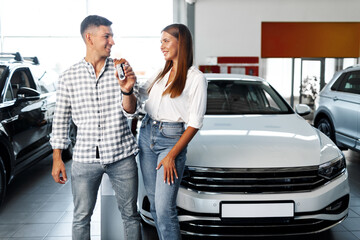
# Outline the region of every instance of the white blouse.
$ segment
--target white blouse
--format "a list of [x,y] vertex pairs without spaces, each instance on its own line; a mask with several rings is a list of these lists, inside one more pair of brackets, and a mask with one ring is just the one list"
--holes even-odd
[[147,95],[147,99],[145,102],[145,111],[153,120],[168,122],[185,122],[189,126],[199,129],[202,127],[204,116],[206,110],[207,90],[207,81],[202,72],[193,66],[188,70],[186,83],[183,91],[181,95],[174,98],[170,98],[170,94],[162,95],[170,84],[166,86],[170,73],[170,71],[161,79],[154,84],[149,95],[147,93],[147,89],[154,80],[158,73],[148,80],[140,87],[139,91],[142,96]]

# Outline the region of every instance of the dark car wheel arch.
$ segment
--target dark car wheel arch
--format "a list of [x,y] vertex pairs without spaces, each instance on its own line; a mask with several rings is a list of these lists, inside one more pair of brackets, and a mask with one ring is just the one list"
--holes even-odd
[[325,114],[321,114],[323,115],[318,115],[317,119],[315,123],[315,127],[325,134],[327,136],[335,143],[336,143],[335,133],[335,129],[333,124],[329,117]]

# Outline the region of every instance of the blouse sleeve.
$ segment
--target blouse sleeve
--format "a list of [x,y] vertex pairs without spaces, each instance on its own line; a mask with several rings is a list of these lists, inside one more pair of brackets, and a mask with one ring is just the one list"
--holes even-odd
[[193,127],[197,129],[199,129],[202,127],[203,123],[204,116],[206,111],[207,97],[207,81],[205,77],[202,73],[200,73],[195,76],[192,87],[191,88],[190,95],[191,93],[190,100],[190,107],[189,120],[187,125]]

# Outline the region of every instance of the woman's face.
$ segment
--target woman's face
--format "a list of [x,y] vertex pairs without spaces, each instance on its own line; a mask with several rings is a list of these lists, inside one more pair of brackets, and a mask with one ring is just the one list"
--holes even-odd
[[161,37],[161,50],[163,54],[166,61],[176,61],[178,54],[178,41],[175,37],[168,33],[164,31],[163,30]]

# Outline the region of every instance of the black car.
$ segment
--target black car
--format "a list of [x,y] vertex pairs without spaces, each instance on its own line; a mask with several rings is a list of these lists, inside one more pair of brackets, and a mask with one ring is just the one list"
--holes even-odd
[[[18,53],[10,54],[4,53],[0,53],[0,156],[0,206],[4,199],[7,186],[10,182],[17,174],[50,154],[52,150],[49,142],[52,125],[56,99],[56,82],[59,76],[54,72],[48,71],[41,67],[36,57],[24,58]],[[70,158],[69,153],[72,149],[69,148],[65,158]]]

